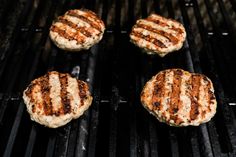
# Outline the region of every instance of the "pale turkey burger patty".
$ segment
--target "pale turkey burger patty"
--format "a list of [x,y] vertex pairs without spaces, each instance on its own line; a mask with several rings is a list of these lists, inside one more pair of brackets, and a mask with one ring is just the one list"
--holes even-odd
[[84,49],[88,49],[92,46],[97,43],[102,39],[105,28],[105,26],[102,20],[93,12],[89,10],[85,10],[74,9],[76,10],[71,10],[67,11],[64,15],[58,17],[56,21],[54,22],[50,28],[50,32],[49,34],[51,39],[59,48],[70,51],[79,51]]
[[141,96],[141,100],[142,104],[150,113],[156,117],[159,121],[164,122],[172,126],[189,126],[187,125],[197,126],[203,123],[207,122],[215,115],[216,111],[217,103],[215,98],[213,85],[210,79],[204,75],[195,73],[190,73],[181,69],[168,69],[160,72],[154,76],[147,82],[142,91]]
[[180,23],[174,20],[166,18],[156,14],[151,14],[151,15],[144,19],[140,19],[136,21],[136,23],[133,27],[131,32],[130,35],[131,42],[143,49],[148,53],[155,53],[162,57],[163,57],[169,53],[178,50],[183,46],[183,42],[185,41],[186,37],[186,32],[184,26]]
[[88,109],[92,102],[92,97],[89,91],[88,84],[85,82],[72,77],[66,73],[59,73],[55,71],[52,71],[32,81],[28,87],[27,87],[23,93],[23,98],[26,105],[28,111],[32,120],[51,128],[56,128],[65,125],[73,119],[75,119],[79,117]]

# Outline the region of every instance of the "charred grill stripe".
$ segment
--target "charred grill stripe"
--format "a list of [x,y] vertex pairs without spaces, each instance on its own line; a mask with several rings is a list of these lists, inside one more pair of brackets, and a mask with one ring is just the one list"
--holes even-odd
[[158,49],[160,48],[158,47],[163,48],[167,48],[167,47],[164,43],[157,39],[152,37],[149,35],[145,35],[139,32],[133,30],[131,33],[131,35],[133,35],[137,37],[145,40],[149,42],[154,44],[157,48]]
[[201,83],[201,77],[199,75],[193,74],[192,73],[191,79],[192,89],[190,94],[191,96],[191,103],[190,118],[191,120],[195,120],[198,117],[199,113],[199,102],[198,104],[199,97],[199,91]]
[[30,102],[34,102],[34,98],[32,92],[35,86],[34,82],[33,84],[32,82],[28,87],[26,91],[25,90],[25,95],[30,98]]
[[89,90],[86,88],[86,84],[82,81],[78,80],[77,83],[78,81],[78,85],[80,100],[80,106],[83,106],[84,104],[84,100],[88,98],[87,97],[86,90]]
[[[86,17],[92,18],[92,19],[98,23],[101,23],[99,24],[103,23],[103,21],[99,19],[99,18],[96,14],[91,11],[86,11]],[[100,26],[99,25],[99,27],[100,27]]]
[[208,104],[208,112],[212,111],[211,110],[211,106],[210,105],[212,104],[212,100],[215,100],[216,99],[214,93],[210,90],[214,87],[212,87],[212,82],[211,84],[210,80],[208,80],[206,76],[203,76],[203,79],[206,83],[207,81],[207,84],[204,90],[205,94],[206,92],[207,97],[206,98],[208,102],[209,106]]
[[149,31],[160,35],[166,38],[167,40],[168,38],[168,41],[173,43],[173,45],[176,45],[178,43],[178,39],[170,33],[168,33],[162,30],[159,30],[150,26],[143,24],[138,23],[136,26],[144,29]]
[[[31,103],[35,103],[35,100],[33,96],[32,91],[34,90],[35,84],[36,83],[31,83],[28,87],[26,91],[25,90],[25,95],[29,98]],[[36,110],[35,105],[32,105],[32,111],[34,114]]]
[[71,107],[70,98],[68,98],[68,94],[70,93],[67,92],[68,80],[68,76],[65,74],[59,74],[59,78],[61,86],[60,96],[61,96],[62,109],[64,114],[70,113],[71,111]]
[[74,33],[71,35],[66,32],[66,30],[64,30],[56,26],[52,26],[50,30],[54,32],[57,32],[60,36],[65,38],[69,40],[76,40],[78,44],[84,43],[85,42],[85,38],[82,36],[78,34],[80,33]]
[[152,22],[156,24],[164,27],[168,27],[170,29],[175,31],[180,34],[183,34],[184,33],[182,29],[178,28],[173,25],[171,25],[171,26],[167,24],[167,23],[155,18],[151,17],[150,17],[145,20]]
[[165,88],[164,84],[165,78],[165,72],[161,72],[163,73],[158,74],[154,82],[153,81],[154,86],[152,100],[152,109],[153,111],[158,110],[162,110],[163,106],[162,105],[162,99],[164,95]]
[[169,108],[168,108],[170,115],[170,120],[174,120],[175,124],[179,125],[182,121],[183,122],[178,116],[177,114],[178,110],[182,107],[182,103],[180,99],[181,87],[183,72],[182,70],[178,69],[177,68],[174,72],[173,79],[172,89],[171,91]]
[[87,37],[91,37],[92,36],[91,32],[88,31],[85,27],[81,27],[77,26],[78,25],[68,20],[63,18],[64,17],[59,17],[58,19],[58,23],[59,22],[63,24],[67,25],[72,28],[79,32],[80,32]]
[[41,78],[39,81],[39,82],[41,89],[42,96],[43,102],[43,108],[45,115],[52,115],[53,108],[50,96],[50,91],[51,87],[49,83],[49,76],[48,74],[42,77]]
[[[92,27],[99,31],[100,32],[102,32],[101,29],[100,25],[99,25],[93,21],[89,20],[85,15],[79,15],[76,11],[72,10],[71,10],[67,12],[67,15],[75,17],[87,23]],[[86,15],[88,15],[87,13]]]

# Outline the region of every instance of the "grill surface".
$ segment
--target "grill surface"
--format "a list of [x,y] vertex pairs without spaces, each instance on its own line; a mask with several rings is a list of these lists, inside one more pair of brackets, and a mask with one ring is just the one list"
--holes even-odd
[[[119,1],[99,0],[76,1],[66,0],[59,1],[35,0],[30,1],[26,0],[0,0],[0,100],[0,156],[48,156],[79,156],[83,157],[104,156],[126,156],[135,157],[139,156],[150,157],[164,156],[181,157],[236,157],[236,105],[236,76],[235,64],[236,56],[236,0],[181,0],[177,1],[165,0],[123,0]],[[158,122],[154,117],[144,110],[140,103],[139,96],[144,83],[158,72],[168,68],[182,68],[189,71],[203,73],[212,79],[215,87],[218,104],[217,114],[209,123],[196,127],[174,128]],[[44,74],[51,70],[72,73],[77,77],[89,83],[94,99],[92,106],[83,116],[61,128],[53,129],[46,128],[31,121],[21,97],[23,90],[31,80]],[[64,52],[55,47],[48,37],[49,29],[52,22],[58,15],[62,15],[67,9],[84,8],[93,10],[102,18],[106,25],[106,32],[101,42],[91,48],[88,52],[74,53]],[[173,53],[161,58],[156,55],[146,55],[138,48],[129,42],[129,32],[137,19],[146,17],[153,12],[176,19],[184,24],[187,32],[187,40],[180,52]],[[80,66],[80,73],[74,73],[74,68]]]

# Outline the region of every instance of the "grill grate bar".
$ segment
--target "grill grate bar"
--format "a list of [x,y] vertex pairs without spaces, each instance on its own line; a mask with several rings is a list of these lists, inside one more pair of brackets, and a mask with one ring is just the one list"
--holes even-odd
[[22,115],[25,108],[25,106],[23,102],[22,101],[19,105],[19,107],[17,112],[16,117],[14,121],[13,126],[11,130],[11,132],[7,143],[3,157],[7,157],[11,156],[12,151],[14,143],[15,143],[15,141],[17,133],[21,120]]
[[115,157],[116,155],[116,150],[117,142],[116,144],[117,138],[117,115],[115,111],[109,111],[111,112],[110,115],[111,113],[110,118],[110,123],[109,138],[109,156],[111,157]]
[[[91,107],[91,116],[89,132],[88,143],[88,157],[92,157],[95,156],[96,150],[97,136],[99,120],[98,121],[99,113],[99,105],[101,97],[101,93],[99,89],[101,88],[101,76],[98,72],[102,70],[101,63],[102,63],[102,59],[99,59],[101,62],[99,63],[98,64],[96,58],[101,58],[102,57],[98,56],[98,51],[99,47],[97,46],[96,46],[92,48],[92,53],[93,55],[91,60],[90,58],[90,65],[92,65],[91,69],[90,67],[88,73],[89,78],[96,78],[96,80],[92,80],[92,82],[96,82],[94,84],[94,97],[93,102],[94,102]],[[90,82],[91,86],[90,89],[93,90],[93,83]],[[96,66],[97,70],[96,72],[95,69],[95,68]],[[94,77],[94,75],[96,75],[98,77]],[[95,74],[94,74],[93,73],[94,70],[95,72]]]
[[170,0],[166,0],[166,3],[168,11],[168,15],[169,17],[174,19],[175,17],[174,11],[172,10],[174,10],[172,5],[172,1]]
[[183,18],[183,22],[184,22],[187,33],[188,34],[187,37],[189,48],[192,56],[192,60],[194,67],[194,71],[197,72],[201,73],[200,59],[199,58],[196,51],[196,47],[197,47],[193,39],[194,39],[192,31],[190,27],[187,26],[190,26],[190,22],[189,19],[185,6],[184,0],[180,0],[180,7]]
[[142,14],[142,18],[146,18],[148,13],[147,12],[147,2],[145,0],[141,0],[141,8]]
[[130,114],[131,115],[129,125],[130,123],[130,132],[129,130],[130,134],[129,132],[130,136],[130,157],[137,157],[138,155],[138,149],[137,151],[138,145],[138,137],[136,129],[137,127],[137,117],[135,109],[131,109]]
[[[160,1],[154,1],[154,9],[155,13],[160,14]],[[167,3],[168,3],[168,2],[167,1]]]
[[2,123],[3,117],[5,113],[5,109],[6,110],[9,99],[8,95],[4,95],[3,101],[1,102],[0,111],[0,125]]
[[47,147],[46,155],[44,156],[48,157],[52,157],[54,153],[54,151],[56,140],[55,136],[51,136],[53,137],[49,137],[49,139]]
[[209,135],[206,124],[202,124],[199,129],[199,133],[201,138],[199,139],[201,139],[200,143],[200,147],[203,151],[204,149],[203,155],[209,157],[213,157],[213,153],[212,149]]
[[88,123],[90,114],[89,116],[88,111],[86,111],[83,116],[82,116],[80,120],[81,120],[80,122],[78,135],[76,147],[75,154],[75,156],[79,156],[82,157],[86,156],[87,147],[88,129],[89,124]]
[[109,138],[109,155],[110,157],[114,157],[116,156],[117,138],[117,113],[119,102],[119,95],[117,87],[113,86],[112,88],[112,92],[110,112],[110,120],[109,125],[110,123]]
[[225,154],[220,151],[222,150],[218,148],[220,148],[220,144],[218,140],[218,136],[216,128],[213,122],[209,122],[207,126],[208,126],[208,129],[212,145],[213,153],[214,151],[214,156],[220,155],[219,154],[223,157],[225,156],[225,157],[227,156],[226,152]]
[[157,134],[158,132],[156,126],[154,122],[150,120],[149,123],[149,136],[150,140],[149,138],[150,144],[149,142],[150,148],[150,156],[153,157],[158,157],[158,152],[157,152],[159,140]]
[[231,36],[231,42],[232,40],[235,45],[236,43],[236,35],[235,31],[236,31],[233,26],[234,26],[234,24],[230,18],[228,13],[226,9],[223,1],[221,0],[217,0],[219,4],[220,9],[225,22],[224,22],[227,26],[229,32]]
[[171,129],[169,132],[169,138],[170,142],[171,152],[172,157],[179,157],[179,147],[176,135]]
[[69,125],[71,124],[67,125],[61,128],[59,128],[57,133],[55,145],[54,154],[56,156],[66,156],[67,154],[68,147],[69,137],[71,129],[71,125]]
[[236,1],[234,0],[229,0],[232,5],[233,10],[236,12]]
[[189,45],[187,39],[184,43],[185,54],[186,60],[187,70],[191,72],[194,72],[194,67],[192,58],[191,53],[189,49]]
[[197,130],[191,130],[191,134],[192,136],[190,140],[190,144],[192,145],[192,156],[194,157],[198,157],[202,154],[200,154],[199,145],[197,137]]
[[28,142],[29,140],[26,150],[25,157],[27,157],[32,156],[32,154],[35,142],[36,136],[37,135],[35,125],[33,125],[30,133],[29,139]]
[[93,108],[90,110],[92,110],[91,113],[91,117],[89,134],[89,138],[88,153],[88,157],[94,157],[96,153],[96,148],[97,136],[97,132],[99,121],[98,119],[99,115],[99,104],[98,99],[99,101],[100,96],[99,92],[95,90],[94,93],[94,95],[96,95],[94,98]]

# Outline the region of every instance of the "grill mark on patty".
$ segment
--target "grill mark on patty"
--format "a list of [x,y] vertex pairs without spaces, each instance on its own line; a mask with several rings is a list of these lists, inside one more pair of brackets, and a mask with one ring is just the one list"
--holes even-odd
[[[156,24],[164,27],[168,27],[170,29],[175,31],[180,34],[183,34],[183,30],[174,26],[175,25],[170,25],[163,21],[153,17],[149,17],[145,20],[152,22]],[[165,19],[168,20],[170,19]]]
[[34,98],[32,92],[35,86],[35,83],[31,83],[28,87],[26,91],[25,92],[26,96],[30,98],[30,102],[34,102]]
[[207,97],[208,103],[209,104],[208,106],[208,110],[210,113],[211,109],[212,100],[215,100],[215,95],[214,94],[210,89],[212,88],[212,84],[211,83],[207,78],[206,76],[203,76],[203,79],[206,83],[207,81],[207,84],[204,90],[206,91],[203,91],[207,93]]
[[68,82],[68,78],[66,74],[59,74],[59,78],[61,86],[61,90],[60,93],[62,106],[61,110],[63,110],[63,113],[66,114],[71,112],[71,107],[70,98],[68,98],[68,94],[70,93],[67,92]]
[[184,121],[182,119],[178,117],[177,112],[178,112],[181,107],[182,109],[182,103],[180,99],[181,88],[182,78],[181,78],[183,74],[183,71],[179,69],[177,69],[174,71],[173,80],[172,88],[171,92],[172,90],[170,97],[169,108],[168,108],[170,115],[170,120],[174,120],[175,124],[178,125]]
[[79,93],[80,99],[80,106],[83,106],[84,104],[84,100],[87,99],[86,88],[87,90],[86,85],[83,81],[77,80],[78,84]]
[[67,25],[72,28],[79,32],[80,32],[87,37],[91,37],[92,36],[91,32],[90,32],[85,28],[87,27],[82,27],[76,26],[78,25],[66,19],[61,16],[61,17],[58,18],[58,22],[62,23],[63,24]]
[[162,98],[164,95],[165,88],[164,86],[165,76],[165,72],[164,72],[160,74],[156,77],[156,78],[154,82],[153,81],[154,87],[152,97],[152,109],[153,111],[158,110],[162,110],[163,106],[162,105],[163,101],[162,103]]
[[[30,83],[30,84],[25,92],[25,94],[29,99],[31,103],[35,103],[35,101],[32,93],[33,89],[34,91],[35,83]],[[36,110],[35,105],[32,105],[32,111],[34,114]]]
[[[80,15],[75,11],[73,10],[69,10],[67,13],[67,15],[75,17],[87,23],[92,27],[99,31],[100,32],[102,32],[100,25],[99,25],[93,21],[92,21],[87,17],[84,15]],[[89,14],[85,14],[87,15],[90,17],[92,16],[89,16]]]
[[40,78],[39,82],[41,89],[42,96],[43,102],[43,108],[45,115],[52,115],[52,112],[53,108],[50,96],[50,87],[51,89],[49,82],[49,76],[48,74]]
[[50,29],[51,31],[56,32],[62,37],[63,37],[69,40],[76,40],[78,45],[79,44],[80,44],[85,42],[85,38],[83,36],[79,35],[78,31],[77,33],[73,33],[73,35],[71,35],[64,30],[58,27],[53,25]]
[[166,38],[166,40],[167,38],[170,43],[171,41],[173,45],[176,45],[178,43],[178,39],[170,33],[168,33],[162,30],[159,30],[150,26],[143,24],[138,23],[137,25],[136,23],[136,27],[142,28],[149,31],[160,35]]
[[[99,17],[93,12],[89,10],[87,11],[86,12],[86,16],[93,19],[95,21],[99,24],[103,24],[103,21],[99,19]],[[99,26],[100,28],[100,25]]]
[[191,79],[192,89],[190,94],[191,96],[191,103],[190,118],[191,120],[195,120],[198,117],[199,113],[199,102],[198,104],[199,96],[199,92],[201,83],[201,79],[200,75],[194,74],[192,74]]
[[157,49],[159,49],[159,47],[162,48],[167,48],[167,47],[164,43],[157,39],[152,37],[149,35],[145,35],[139,32],[133,30],[131,33],[131,35],[133,35],[139,38],[147,41],[154,44]]

